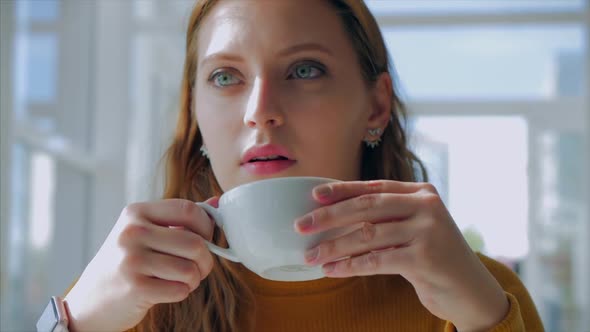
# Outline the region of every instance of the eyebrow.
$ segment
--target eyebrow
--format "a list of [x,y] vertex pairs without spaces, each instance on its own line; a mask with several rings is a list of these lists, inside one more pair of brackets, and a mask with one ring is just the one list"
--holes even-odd
[[278,53],[279,56],[284,56],[299,52],[306,51],[317,51],[328,54],[328,55],[332,56],[333,54],[331,50],[320,44],[316,43],[303,43],[301,44],[297,44],[289,47],[283,50]]
[[[324,46],[320,44],[316,43],[304,43],[291,46],[277,53],[278,56],[283,57],[292,54],[305,51],[318,51],[324,53],[328,55],[333,56],[333,52]],[[223,60],[237,62],[244,60],[241,56],[228,53],[221,52],[217,52],[209,55],[202,60],[198,66],[202,66],[206,63],[215,60]]]
[[212,54],[211,54],[206,57],[202,60],[200,62],[199,67],[201,67],[208,62],[214,61],[215,60],[224,60],[228,61],[237,62],[241,61],[244,59],[240,56],[222,52],[217,52]]

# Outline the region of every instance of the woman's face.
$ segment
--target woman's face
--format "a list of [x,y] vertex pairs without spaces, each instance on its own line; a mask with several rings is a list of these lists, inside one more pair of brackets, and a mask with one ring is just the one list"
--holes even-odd
[[[339,18],[326,1],[320,0],[279,1],[273,0],[254,1],[222,1],[215,6],[203,22],[198,35],[197,76],[193,93],[194,107],[203,139],[208,150],[214,173],[224,192],[243,183],[267,178],[291,176],[319,176],[347,180],[359,179],[362,142],[368,128],[384,128],[389,117],[389,82],[387,77],[382,89],[371,88],[364,82],[356,54]],[[379,100],[382,106],[379,114]]]

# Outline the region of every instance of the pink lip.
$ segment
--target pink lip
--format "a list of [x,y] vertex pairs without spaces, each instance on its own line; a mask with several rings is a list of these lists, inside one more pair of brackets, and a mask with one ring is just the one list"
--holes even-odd
[[273,161],[253,162],[242,164],[242,167],[247,171],[255,175],[271,175],[282,171],[290,167],[297,162],[294,160],[277,160]]
[[251,160],[258,157],[265,157],[273,155],[279,155],[287,158],[291,160],[293,159],[289,151],[285,148],[281,146],[277,145],[269,144],[265,144],[267,145],[262,145],[254,146],[246,150],[242,157],[241,162],[242,165],[249,162]]
[[[286,148],[278,145],[268,144],[264,145],[254,146],[244,152],[241,162],[241,166],[247,171],[256,175],[268,175],[280,172],[290,167],[296,163],[291,154]],[[278,160],[254,162],[249,161],[258,157],[267,157],[272,155],[279,155],[288,158],[288,160]]]

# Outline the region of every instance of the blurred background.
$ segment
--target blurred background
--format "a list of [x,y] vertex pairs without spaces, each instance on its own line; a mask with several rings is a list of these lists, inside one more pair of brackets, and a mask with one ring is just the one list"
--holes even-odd
[[[432,180],[472,247],[509,265],[520,275],[533,297],[548,331],[590,332],[590,96],[588,82],[590,75],[590,7],[586,0],[434,0],[368,0],[382,28],[399,75],[402,92],[411,113],[409,124],[413,146],[427,164]],[[31,331],[49,296],[62,294],[96,253],[125,204],[158,197],[161,193],[160,158],[171,137],[177,110],[184,49],[185,28],[193,1],[187,0],[4,0],[0,2],[1,164],[1,248],[0,331]]]

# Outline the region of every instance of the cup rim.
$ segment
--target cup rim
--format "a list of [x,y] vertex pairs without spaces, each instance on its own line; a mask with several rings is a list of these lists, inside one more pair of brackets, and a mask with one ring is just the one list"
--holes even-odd
[[330,182],[341,182],[342,180],[324,177],[306,176],[288,176],[286,177],[281,177],[273,178],[258,180],[239,185],[222,194],[220,200],[227,194],[230,195],[238,189],[243,189],[251,186],[258,185],[262,183],[273,182],[285,182],[299,180],[327,180]]

